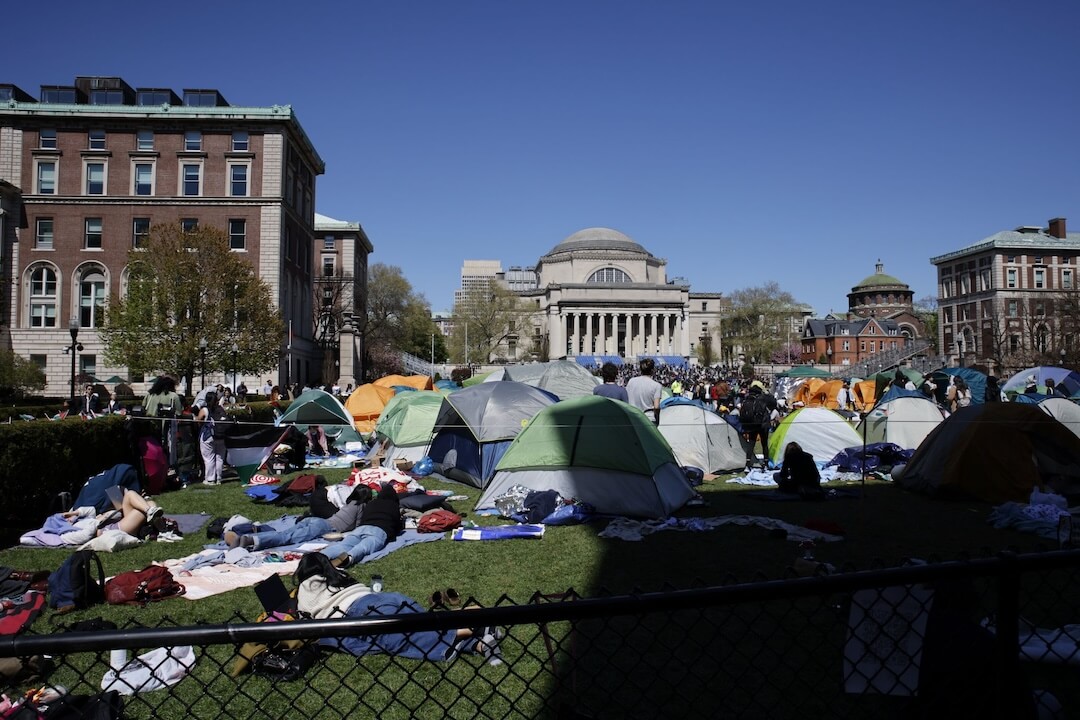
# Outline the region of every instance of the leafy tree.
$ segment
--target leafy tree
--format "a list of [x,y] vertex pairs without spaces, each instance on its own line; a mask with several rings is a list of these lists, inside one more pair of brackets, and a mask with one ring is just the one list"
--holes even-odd
[[713,349],[711,336],[707,335],[701,338],[695,348],[695,353],[700,364],[704,366],[709,366],[713,365],[716,359]]
[[426,359],[430,356],[431,333],[440,334],[431,319],[430,306],[422,295],[415,292],[400,268],[380,263],[369,266],[367,313],[361,320],[360,330],[365,350],[365,377],[374,378],[401,371],[400,352],[405,351]]
[[777,282],[770,282],[763,286],[736,290],[730,294],[728,309],[723,321],[724,335],[728,340],[728,345],[740,348],[747,361],[753,358],[760,363],[772,357],[773,353],[791,342],[792,319],[801,316],[801,307],[789,292],[781,290]]
[[29,391],[43,389],[46,385],[46,377],[43,371],[35,364],[10,350],[0,349],[0,397],[20,397]]
[[111,299],[102,333],[108,363],[125,365],[134,373],[166,372],[187,378],[189,386],[201,359],[200,339],[207,340],[206,367],[254,374],[277,366],[284,329],[282,317],[271,301],[269,287],[256,275],[254,267],[230,249],[228,235],[218,228],[203,226],[187,233],[177,224],[154,225],[143,249],[132,249],[128,256],[129,277],[126,296]]
[[937,298],[932,295],[928,295],[913,304],[913,313],[921,319],[926,329],[926,338],[930,341],[932,348],[936,349],[938,341],[939,318]]
[[467,359],[471,362],[488,362],[509,340],[516,339],[521,335],[528,336],[533,309],[520,297],[493,278],[476,284],[454,307],[454,329],[449,345],[451,356],[455,359]]

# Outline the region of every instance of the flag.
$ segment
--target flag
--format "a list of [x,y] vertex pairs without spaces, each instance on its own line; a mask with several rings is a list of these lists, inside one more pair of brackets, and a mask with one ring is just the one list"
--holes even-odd
[[222,423],[225,427],[226,462],[237,470],[241,483],[246,485],[252,476],[264,465],[278,445],[285,441],[290,432],[291,428],[276,427],[249,423]]

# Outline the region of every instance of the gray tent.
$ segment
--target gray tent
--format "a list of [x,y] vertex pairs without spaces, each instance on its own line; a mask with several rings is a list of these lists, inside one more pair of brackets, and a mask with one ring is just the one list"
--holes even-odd
[[563,400],[593,394],[593,388],[600,384],[601,380],[576,362],[567,360],[549,361],[551,362],[511,366],[505,368],[503,379],[528,384],[540,388],[556,395],[558,399]]
[[454,392],[444,398],[433,427],[434,434],[428,454],[435,464],[436,471],[448,478],[484,488],[493,474],[495,466],[513,439],[542,408],[555,403],[558,399],[553,395],[530,385],[511,381],[480,383]]
[[728,422],[713,412],[698,405],[687,402],[673,403],[660,409],[659,430],[670,446],[679,464],[698,468],[707,473],[722,473],[742,469],[746,462],[746,453],[738,431]]

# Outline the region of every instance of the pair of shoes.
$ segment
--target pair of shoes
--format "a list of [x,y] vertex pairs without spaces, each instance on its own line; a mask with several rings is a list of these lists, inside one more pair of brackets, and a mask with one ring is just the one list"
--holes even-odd
[[215,486],[216,485],[220,485],[222,481],[218,480],[214,480],[206,479],[208,480],[204,480],[202,484],[207,485]]
[[431,606],[433,610],[438,609],[456,609],[460,607],[462,601],[458,592],[452,588],[448,588],[442,591],[438,590],[434,591],[431,597]]
[[501,649],[498,643],[505,634],[502,628],[495,626],[487,626],[482,629],[482,633],[476,645],[476,649],[483,655],[486,661],[489,666],[497,666],[503,664]]

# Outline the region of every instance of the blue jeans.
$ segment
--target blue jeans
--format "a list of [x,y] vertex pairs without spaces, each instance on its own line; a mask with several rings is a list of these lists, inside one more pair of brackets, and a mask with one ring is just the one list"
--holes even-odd
[[349,554],[350,564],[355,564],[368,555],[382,549],[387,543],[387,537],[385,531],[375,526],[361,525],[343,536],[341,541],[331,544],[322,551],[327,557],[333,559],[343,554]]
[[327,520],[315,517],[308,517],[298,522],[290,528],[279,531],[269,529],[265,530],[256,529],[250,536],[254,542],[253,549],[260,550],[266,548],[297,544],[312,540],[332,531],[332,527]]

